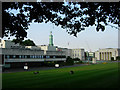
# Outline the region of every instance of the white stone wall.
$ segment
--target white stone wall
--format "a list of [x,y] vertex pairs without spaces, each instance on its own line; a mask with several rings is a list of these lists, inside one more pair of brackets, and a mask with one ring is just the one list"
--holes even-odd
[[84,49],[72,49],[71,53],[71,57],[74,58],[79,58],[81,60],[85,60]]
[[40,45],[42,46],[37,46],[41,48],[41,50],[50,51],[56,51],[56,47],[54,46]]
[[41,48],[41,50],[48,50],[48,46],[44,45],[40,45],[42,46],[37,46]]
[[96,60],[100,60],[100,56],[98,50],[97,52],[96,50],[95,55]]
[[0,48],[5,48],[5,41],[1,39],[0,40]]
[[41,50],[41,48],[36,46],[25,46],[25,48],[27,48],[35,50]]

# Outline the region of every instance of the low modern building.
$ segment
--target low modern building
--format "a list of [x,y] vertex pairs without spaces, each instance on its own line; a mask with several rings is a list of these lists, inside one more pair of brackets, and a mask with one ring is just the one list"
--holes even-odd
[[56,46],[56,51],[62,52],[61,53],[61,55],[63,51],[64,52],[67,58],[69,55],[71,58],[71,51],[72,49],[65,48],[57,47]]
[[115,58],[113,59],[116,60],[116,57],[119,56],[120,56],[120,49],[116,48],[107,48],[103,49],[99,49],[99,50],[95,52],[95,58],[98,60],[111,60],[111,58]]
[[42,46],[27,46],[23,47],[18,44],[16,44],[13,42],[5,40],[1,40],[0,45],[1,45],[0,50],[0,57],[2,57],[1,63],[5,66],[12,67],[22,66],[26,63],[28,63],[30,65],[35,64],[35,65],[39,64],[38,65],[44,62],[45,61],[53,61],[62,62],[66,61],[66,55],[64,51],[58,52],[60,51],[57,51],[55,46],[53,44],[53,40],[50,39],[52,39],[54,38],[52,37],[50,38],[49,37],[50,41],[50,42],[48,46],[46,45],[47,46],[40,45]]

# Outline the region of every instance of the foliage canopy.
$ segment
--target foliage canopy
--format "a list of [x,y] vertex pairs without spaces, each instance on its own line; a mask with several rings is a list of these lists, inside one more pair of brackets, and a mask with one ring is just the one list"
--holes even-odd
[[[103,31],[105,30],[105,26],[109,24],[110,23],[120,25],[119,22],[119,13],[118,13],[120,9],[119,7],[119,3],[115,2],[103,2],[105,3],[97,2],[71,2],[67,3],[59,2],[18,2],[3,2],[2,5],[2,37],[7,36],[10,34],[10,36],[14,36],[18,39],[24,40],[23,39],[28,36],[26,31],[29,27],[30,23],[35,22],[39,23],[46,22],[44,23],[51,22],[57,26],[61,25],[61,28],[66,29],[67,32],[72,35],[77,36],[77,33],[83,30],[85,30],[86,27],[89,27],[95,25],[97,31],[101,30]],[[10,11],[12,10],[18,10],[18,12],[16,14]]]

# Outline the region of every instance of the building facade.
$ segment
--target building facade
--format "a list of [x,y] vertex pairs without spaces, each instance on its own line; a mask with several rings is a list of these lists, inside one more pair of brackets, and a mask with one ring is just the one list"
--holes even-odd
[[85,54],[85,60],[93,60],[91,59],[95,58],[95,52],[87,52],[89,51],[85,52],[86,56]]
[[4,40],[0,39],[0,48],[17,48],[21,46],[18,44],[14,44],[16,43],[9,41],[11,40]]
[[72,49],[71,52],[71,57],[74,58],[79,58],[81,60],[85,60],[85,53],[84,49],[77,48],[79,49]]
[[71,58],[71,51],[72,49],[65,48],[57,47],[56,45],[56,51],[58,51],[62,53],[63,51],[65,53],[66,57],[70,56]]
[[98,60],[111,60],[111,58],[115,58],[113,59],[116,60],[116,57],[119,56],[120,56],[120,49],[116,48],[108,48],[104,49],[99,49],[99,50],[95,52],[95,58]]
[[2,41],[0,44],[3,47],[0,47],[0,56],[2,60],[1,59],[2,63],[1,61],[0,64],[3,64],[6,68],[6,66],[9,67],[14,67],[14,66],[16,67],[21,65],[22,66],[26,63],[28,63],[30,65],[34,64],[37,65],[37,64],[39,65],[44,62],[46,61],[48,62],[53,61],[62,62],[66,61],[66,56],[64,52],[62,50],[62,55],[61,52],[57,51],[56,52],[56,47],[54,46],[43,46],[39,47],[35,46],[29,46],[21,47],[21,46],[17,44],[17,45],[12,42],[5,40],[7,41],[3,40]]

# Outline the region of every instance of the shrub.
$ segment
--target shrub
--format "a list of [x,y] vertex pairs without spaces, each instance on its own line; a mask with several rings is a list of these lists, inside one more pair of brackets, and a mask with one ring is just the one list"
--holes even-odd
[[81,61],[77,61],[79,62],[75,62],[75,64],[80,64],[84,62]]
[[116,60],[120,60],[120,56],[118,56],[117,55]]
[[111,61],[114,61],[114,57],[111,57]]
[[68,56],[66,60],[66,65],[73,65],[74,63],[73,59],[72,58]]
[[78,58],[74,58],[73,61],[80,61],[80,59]]
[[102,64],[107,64],[107,62],[103,62]]

